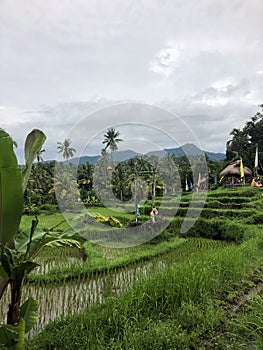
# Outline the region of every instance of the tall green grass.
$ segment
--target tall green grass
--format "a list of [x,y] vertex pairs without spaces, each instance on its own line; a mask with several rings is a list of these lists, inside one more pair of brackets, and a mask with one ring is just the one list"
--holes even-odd
[[33,349],[141,349],[180,349],[201,348],[203,338],[213,334],[224,318],[223,310],[220,306],[220,301],[224,296],[226,292],[239,285],[246,278],[262,257],[262,252],[258,240],[254,239],[246,242],[239,246],[234,245],[219,247],[212,252],[208,250],[202,251],[197,255],[192,255],[187,259],[178,264],[171,264],[162,271],[156,271],[152,278],[139,279],[135,286],[124,295],[107,299],[102,305],[95,305],[83,313],[49,324],[41,334],[29,343],[28,348]]

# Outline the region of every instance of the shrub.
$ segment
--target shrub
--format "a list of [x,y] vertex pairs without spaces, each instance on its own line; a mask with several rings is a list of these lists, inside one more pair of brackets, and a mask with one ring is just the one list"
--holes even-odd
[[24,214],[27,215],[31,216],[32,214],[32,216],[35,215],[39,215],[40,213],[40,211],[36,204],[28,204],[28,205],[24,207]]
[[249,224],[263,224],[263,217],[262,213],[257,213],[255,214],[254,214],[248,218],[246,219],[246,223]]
[[238,243],[242,242],[245,237],[246,230],[244,226],[238,223],[226,222],[225,220],[215,219],[211,219],[207,220],[203,218],[199,218],[195,223],[186,233],[180,234],[181,237],[200,237],[218,240],[232,241]]
[[46,203],[46,204],[41,205],[39,208],[40,211],[45,213],[48,214],[56,214],[54,213],[58,212],[58,206],[53,204]]
[[210,200],[210,201],[206,203],[206,207],[215,208],[220,208],[221,206],[221,205],[220,201],[216,200]]

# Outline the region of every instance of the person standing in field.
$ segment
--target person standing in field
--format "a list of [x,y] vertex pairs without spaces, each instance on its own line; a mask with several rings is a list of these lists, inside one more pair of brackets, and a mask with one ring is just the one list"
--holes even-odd
[[140,217],[139,205],[136,210],[135,216],[136,222],[138,222]]
[[156,208],[152,208],[152,212],[151,210],[150,215],[152,224],[155,224],[156,220],[156,217],[158,213],[158,210]]

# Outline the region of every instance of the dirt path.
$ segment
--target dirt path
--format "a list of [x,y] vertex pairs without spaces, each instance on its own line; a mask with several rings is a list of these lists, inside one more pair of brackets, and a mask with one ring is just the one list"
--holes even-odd
[[256,286],[252,288],[247,292],[238,298],[237,302],[233,305],[231,310],[230,311],[230,315],[233,316],[236,314],[243,305],[251,300],[254,296],[263,292],[263,281],[259,283]]
[[263,269],[261,270],[255,270],[250,278],[246,283],[243,290],[241,289],[238,295],[232,300],[230,299],[226,304],[225,313],[228,319],[232,318],[235,314],[239,312],[242,307],[251,300],[254,296],[263,292]]
[[240,286],[238,288],[236,291],[231,291],[225,295],[222,299],[222,308],[224,312],[225,318],[223,322],[215,329],[213,336],[205,334],[203,336],[199,343],[200,349],[216,349],[218,348],[216,344],[217,335],[221,334],[222,335],[226,334],[227,338],[227,323],[235,317],[238,313],[242,311],[243,307],[253,299],[257,295],[263,293],[263,269],[255,270],[249,279]]

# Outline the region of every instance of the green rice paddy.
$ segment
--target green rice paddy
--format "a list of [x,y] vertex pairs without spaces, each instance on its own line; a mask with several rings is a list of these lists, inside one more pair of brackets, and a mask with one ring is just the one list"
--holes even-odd
[[[189,205],[193,198],[191,194],[182,196],[179,208],[175,217],[168,227],[157,237],[146,244],[124,249],[113,249],[86,242],[83,250],[63,248],[55,250],[47,249],[43,251],[39,261],[43,266],[37,271],[30,274],[23,298],[32,295],[40,300],[39,320],[27,343],[27,349],[208,349],[245,349],[262,348],[263,341],[262,326],[262,315],[263,305],[261,279],[263,275],[263,228],[261,220],[263,204],[263,191],[257,188],[243,187],[236,189],[229,189],[209,191],[206,200],[202,200],[202,192],[191,204],[195,211],[205,206],[200,216],[188,232],[181,233],[180,228]],[[135,216],[132,212],[125,213],[103,208],[89,208],[89,212],[115,216],[125,224]],[[50,228],[64,220],[62,214],[39,216],[39,227]],[[23,217],[22,227],[30,226],[31,217]],[[64,222],[58,228],[67,230],[68,224]],[[146,222],[149,218],[143,215],[141,221]],[[167,208],[171,207],[169,200],[165,200]],[[4,315],[4,306],[0,313]]]

